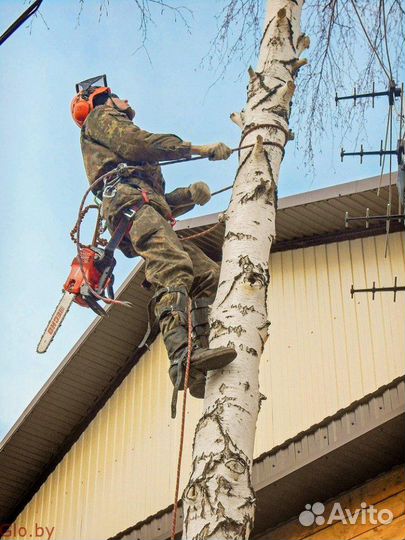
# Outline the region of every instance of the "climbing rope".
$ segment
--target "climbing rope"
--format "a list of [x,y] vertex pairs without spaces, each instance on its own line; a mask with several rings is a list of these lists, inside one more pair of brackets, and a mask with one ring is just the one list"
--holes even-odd
[[211,232],[213,230],[217,228],[217,227],[222,223],[218,222],[217,223],[205,230],[198,233],[181,238],[180,237],[180,241],[184,242],[185,241],[192,240],[196,238],[204,236]]
[[192,329],[191,306],[191,300],[189,297],[188,302],[188,345],[186,367],[185,373],[184,386],[182,410],[181,427],[179,447],[179,452],[177,466],[176,484],[175,488],[174,505],[172,515],[172,519],[171,540],[175,540],[177,514],[178,498],[180,479],[182,458],[184,442],[185,424],[187,393],[189,381],[192,347]]
[[[77,245],[77,232],[81,225],[87,213],[91,209],[97,209],[98,213],[97,218],[95,229],[93,237],[92,246],[106,246],[108,242],[106,239],[100,237],[103,231],[101,212],[99,205],[94,204],[86,206],[80,213],[76,222],[73,228],[70,233],[70,237],[73,243]],[[80,247],[91,247],[88,245],[80,244]]]
[[[183,158],[176,160],[164,161],[159,163],[160,166],[164,166],[174,164],[205,159],[209,159],[210,156],[196,156],[194,157]],[[241,146],[231,149],[232,153],[254,147],[254,144],[250,144],[248,145]],[[275,146],[281,149],[284,154],[284,147],[276,142],[270,141],[266,141],[261,144],[266,145]],[[283,129],[280,126],[273,126],[278,128]]]

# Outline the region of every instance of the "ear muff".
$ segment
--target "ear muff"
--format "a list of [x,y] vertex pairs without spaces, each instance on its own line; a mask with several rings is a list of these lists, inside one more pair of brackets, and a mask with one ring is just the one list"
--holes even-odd
[[82,127],[87,117],[94,108],[93,100],[96,96],[105,93],[111,94],[110,88],[106,87],[100,87],[93,91],[89,96],[83,91],[78,93],[73,99],[71,103],[71,114],[73,119],[78,126]]
[[90,106],[89,102],[85,100],[80,96],[76,96],[73,100],[71,106],[71,112],[73,119],[78,126],[82,127],[87,117],[90,112]]

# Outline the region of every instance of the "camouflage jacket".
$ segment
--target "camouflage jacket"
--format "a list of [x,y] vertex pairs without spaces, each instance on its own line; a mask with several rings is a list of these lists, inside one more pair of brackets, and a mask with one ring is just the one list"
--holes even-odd
[[[191,209],[193,205],[188,188],[178,188],[171,193],[165,194],[165,182],[158,161],[163,160],[173,160],[191,156],[191,143],[185,142],[174,134],[155,134],[142,130],[131,122],[125,114],[109,106],[98,106],[91,112],[81,130],[81,146],[85,168],[90,183],[94,182],[100,176],[113,169],[120,163],[126,163],[134,168],[132,175],[136,184],[148,189],[152,199],[165,217],[170,213],[179,215]],[[117,201],[112,205],[110,214],[116,214],[124,207],[133,204],[133,198],[140,195],[124,186],[119,190]],[[176,205],[182,206],[189,205],[181,211],[176,212]]]

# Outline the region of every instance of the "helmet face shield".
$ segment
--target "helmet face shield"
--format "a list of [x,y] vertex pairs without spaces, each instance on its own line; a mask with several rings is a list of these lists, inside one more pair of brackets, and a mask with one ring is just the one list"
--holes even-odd
[[76,84],[76,95],[73,99],[71,105],[71,112],[73,119],[78,126],[82,127],[87,117],[94,108],[94,99],[99,95],[104,94],[111,95],[111,90],[107,85],[107,79],[105,74],[99,76],[87,79]]
[[92,87],[94,88],[107,87],[107,79],[105,74],[99,76],[87,79],[76,84],[76,92],[77,94],[81,92],[86,93],[87,93],[90,88]]

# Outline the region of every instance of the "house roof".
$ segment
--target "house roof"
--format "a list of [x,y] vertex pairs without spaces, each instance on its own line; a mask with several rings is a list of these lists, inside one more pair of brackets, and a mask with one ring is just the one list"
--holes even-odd
[[[133,303],[133,309],[127,311],[113,305],[108,309],[109,317],[96,319],[86,331],[25,410],[0,444],[0,523],[12,522],[85,429],[142,355],[144,350],[138,348],[147,326],[146,306],[151,293],[141,287],[144,276],[141,262],[128,277],[118,292],[118,298]],[[380,195],[376,193],[381,178],[376,177],[279,199],[276,228],[278,239],[272,250],[289,249],[372,234],[382,234],[385,230],[385,224],[372,224],[369,229],[364,229],[364,223],[354,222],[349,229],[345,229],[344,220],[346,210],[352,215],[364,215],[368,206],[372,214],[385,214],[389,195],[389,176],[382,177]],[[220,259],[224,230],[224,225],[220,223],[204,236],[195,240],[215,260]],[[180,236],[206,231],[218,222],[218,213],[179,222],[176,229]],[[396,190],[392,189],[392,202],[395,209],[397,203]],[[392,223],[392,230],[401,226],[397,223]]]
[[[405,416],[405,376],[399,378],[354,402],[336,413],[258,457],[254,460],[252,480],[257,502],[253,538],[299,514],[308,502],[325,501],[370,479],[404,462],[405,442],[403,431]],[[173,504],[109,539],[114,540],[169,540],[171,533],[171,519]],[[179,508],[176,531],[176,537],[180,538],[183,515]]]

